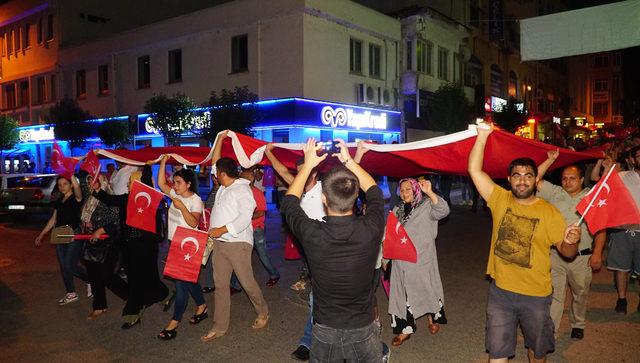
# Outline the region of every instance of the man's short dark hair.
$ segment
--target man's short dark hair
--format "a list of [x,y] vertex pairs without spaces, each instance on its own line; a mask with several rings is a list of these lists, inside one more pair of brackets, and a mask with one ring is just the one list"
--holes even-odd
[[216,163],[216,167],[218,171],[226,173],[229,177],[234,178],[239,178],[238,166],[237,162],[230,158],[224,158],[220,158]]
[[640,150],[640,145],[631,148],[628,153],[629,157],[634,158],[636,157],[636,155]]
[[357,178],[353,172],[341,166],[337,166],[330,170],[324,177],[322,183],[322,191],[326,198],[328,208],[339,213],[345,213],[353,209],[354,203],[358,195],[359,187],[359,183]]
[[519,158],[512,160],[510,164],[509,165],[508,172],[509,170],[509,176],[511,176],[513,172],[514,169],[519,166],[524,167],[531,167],[534,176],[537,177],[538,173],[537,166],[534,160],[530,158],[525,157],[523,158]]

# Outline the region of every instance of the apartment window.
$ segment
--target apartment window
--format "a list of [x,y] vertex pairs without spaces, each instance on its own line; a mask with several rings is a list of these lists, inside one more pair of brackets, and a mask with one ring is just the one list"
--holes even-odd
[[234,36],[231,40],[231,72],[233,73],[246,72],[248,69],[248,37],[247,33],[242,35]]
[[46,96],[46,90],[45,77],[38,77],[36,80],[36,102],[37,104],[41,104],[45,102]]
[[41,44],[43,41],[43,30],[44,32],[43,25],[43,19],[42,17],[38,19],[38,20],[36,32],[37,32],[37,40],[38,44]]
[[7,109],[14,109],[16,106],[16,102],[15,85],[16,84],[13,83],[6,85],[3,88],[4,99],[4,108]]
[[622,58],[620,53],[615,53],[617,54],[614,54],[612,58],[613,58],[613,65],[616,66],[621,66],[622,62]]
[[47,33],[46,40],[49,41],[53,39],[54,37],[54,16],[55,15],[52,14],[48,15],[47,28]]
[[350,38],[350,72],[362,74],[362,41],[356,39]]
[[80,70],[76,71],[76,97],[79,98],[85,98],[86,96],[86,71],[84,70]]
[[56,100],[57,98],[57,80],[56,75],[50,75],[49,90],[49,96],[48,101],[52,102]]
[[0,37],[0,41],[1,55],[3,58],[6,54],[5,41],[5,36],[3,33]]
[[606,102],[596,102],[598,103],[593,103],[593,112],[594,116],[602,117],[604,116],[608,116],[608,103]]
[[21,48],[21,33],[20,28],[17,28],[13,30],[14,34],[14,48],[17,53]]
[[432,61],[433,43],[426,41],[422,40],[418,40],[416,43],[417,70],[417,71],[432,75]]
[[617,92],[618,91],[620,90],[620,76],[618,75],[614,75],[612,78],[612,90]]
[[168,79],[169,83],[179,82],[182,81],[182,56],[181,49],[177,49],[169,51],[168,56],[168,70],[169,74],[168,75]]
[[31,32],[31,24],[27,23],[26,25],[25,23],[24,29],[23,40],[24,48],[27,48],[31,46],[31,42],[30,38]]
[[407,56],[406,63],[406,69],[408,70],[412,70],[413,60],[413,53],[412,48],[413,50],[412,41],[407,41],[406,44],[406,58]]
[[370,43],[369,48],[369,74],[374,77],[381,78],[381,68],[380,64],[381,56],[381,47]]
[[462,64],[460,61],[460,56],[458,53],[454,53],[453,56],[453,80],[454,82],[458,82],[462,80],[462,72],[463,72],[462,68]]
[[596,55],[592,56],[592,66],[595,68],[607,67],[608,65],[608,55],[604,54],[599,54],[601,55]]
[[6,43],[7,55],[10,55],[13,51],[13,43],[12,30],[8,30],[6,34]]
[[594,82],[594,92],[607,91],[608,89],[608,79],[604,78],[600,79],[595,79]]
[[438,47],[438,76],[439,78],[444,80],[448,80],[448,70],[449,56],[449,52],[446,48]]
[[150,88],[150,56],[143,56],[138,58],[137,62],[138,66],[138,88]]
[[109,84],[109,68],[108,64],[103,64],[105,65],[100,65],[98,68],[98,82],[99,94],[103,95],[108,94],[110,89]]
[[19,94],[19,107],[23,107],[29,105],[29,82],[27,81],[21,81],[19,84],[20,93]]

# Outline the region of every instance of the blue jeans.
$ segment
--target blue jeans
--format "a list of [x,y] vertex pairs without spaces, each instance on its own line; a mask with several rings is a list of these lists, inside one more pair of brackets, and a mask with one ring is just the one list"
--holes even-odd
[[313,338],[310,356],[310,362],[343,362],[344,359],[348,362],[382,362],[382,352],[379,331],[377,322],[375,321],[364,327],[355,329],[339,329],[333,328],[317,323],[313,325]]
[[254,247],[258,255],[261,262],[267,271],[270,278],[274,279],[280,277],[279,273],[268,255],[264,228],[256,228],[253,233]]
[[312,342],[313,320],[313,292],[311,292],[309,296],[309,312],[303,335],[300,340],[298,346],[304,346],[310,350]]
[[175,280],[176,292],[176,297],[173,318],[173,320],[180,321],[182,320],[183,315],[187,308],[189,295],[191,295],[195,301],[196,305],[199,306],[205,304],[205,300],[202,291],[202,289],[199,283],[193,283],[185,281],[179,280]]
[[75,292],[74,279],[74,275],[86,283],[88,280],[88,276],[86,270],[78,264],[82,253],[83,241],[77,241],[77,240],[67,244],[60,244],[56,245],[56,252],[63,280],[67,293]]

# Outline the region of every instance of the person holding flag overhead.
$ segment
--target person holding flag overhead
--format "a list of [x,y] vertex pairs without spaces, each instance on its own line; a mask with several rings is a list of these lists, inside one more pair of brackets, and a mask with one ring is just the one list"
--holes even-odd
[[[192,229],[197,229],[203,209],[203,203],[197,192],[197,179],[195,174],[191,169],[183,168],[173,173],[173,187],[168,187],[165,175],[166,163],[168,159],[167,155],[162,156],[158,176],[158,184],[162,192],[170,197],[172,201],[168,214],[168,240],[174,242],[174,235],[179,226]],[[197,304],[196,311],[190,320],[190,324],[196,324],[209,317],[201,286],[197,283],[175,279],[176,298],[173,317],[164,330],[159,333],[157,337],[163,340],[171,340],[177,336],[177,328],[187,307],[189,293]]]
[[[415,319],[427,314],[429,330],[433,335],[439,331],[439,324],[447,324],[444,309],[444,295],[438,265],[435,242],[438,228],[438,221],[446,217],[450,211],[447,202],[433,191],[430,181],[423,179],[419,181],[412,178],[401,179],[399,184],[401,202],[394,207],[388,218],[393,224],[388,222],[384,244],[384,258],[392,258],[391,277],[389,299],[389,312],[392,317],[391,322],[395,336],[392,342],[392,346],[400,346],[417,330]],[[394,254],[389,253],[393,246],[398,253]],[[402,235],[397,234],[402,230],[407,232]],[[409,254],[403,254],[402,250],[408,250]]]

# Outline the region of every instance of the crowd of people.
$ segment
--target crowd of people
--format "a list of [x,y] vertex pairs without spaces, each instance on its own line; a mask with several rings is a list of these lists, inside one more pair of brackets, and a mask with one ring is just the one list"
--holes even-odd
[[[55,203],[53,214],[34,242],[38,246],[52,229],[68,225],[75,233],[92,235],[86,243],[79,240],[55,245],[66,293],[58,302],[61,306],[79,300],[73,277],[87,282],[87,294],[94,297],[88,320],[98,319],[107,309],[106,288],[125,301],[122,329],[129,329],[139,324],[145,309],[159,302],[167,312],[173,304],[173,316],[156,337],[163,340],[175,339],[190,297],[196,302],[189,324],[196,325],[207,319],[210,313],[204,294],[214,292],[213,325],[201,338],[204,343],[226,336],[230,325],[231,294],[245,290],[256,313],[252,329],[265,329],[270,319],[269,306],[254,275],[251,259],[253,248],[270,277],[265,286],[274,287],[281,277],[266,248],[265,220],[266,204],[264,193],[256,187],[256,169],[241,169],[234,159],[220,157],[224,132],[214,146],[211,177],[214,185],[205,202],[199,196],[195,171],[180,166],[167,178],[167,156],[161,158],[156,182],[153,177],[151,161],[142,168],[124,164],[96,180],[83,170],[70,178],[60,176],[56,183],[61,196]],[[450,202],[427,177],[391,179],[391,210],[403,227],[417,252],[417,262],[382,258],[385,229],[385,200],[374,178],[358,165],[368,151],[366,143],[360,142],[353,158],[343,140],[335,140],[338,151],[330,154],[311,138],[306,144],[295,174],[284,166],[273,153],[273,145],[267,144],[265,155],[285,187],[279,205],[286,225],[299,247],[305,264],[303,274],[310,280],[309,313],[292,358],[316,362],[343,361],[377,362],[389,360],[389,347],[381,341],[381,320],[375,293],[382,280],[388,282],[388,311],[394,336],[391,345],[401,347],[417,330],[417,320],[425,316],[429,332],[436,335],[447,321],[443,284],[440,277],[436,247],[439,221],[450,215]],[[573,299],[569,315],[572,339],[584,338],[588,293],[593,272],[603,267],[605,246],[609,244],[606,267],[614,272],[618,298],[615,311],[627,313],[627,289],[630,273],[640,270],[640,225],[630,225],[590,234],[584,223],[577,225],[576,205],[589,191],[589,184],[597,181],[605,170],[614,167],[626,170],[619,175],[634,192],[635,203],[640,205],[640,146],[632,138],[607,149],[607,156],[587,169],[582,164],[562,167],[558,186],[543,178],[558,156],[558,151],[549,151],[547,160],[538,165],[529,157],[512,160],[504,188],[483,171],[484,150],[493,125],[482,123],[470,154],[468,195],[476,194],[474,207],[481,196],[491,213],[493,224],[487,272],[489,280],[485,345],[490,361],[501,362],[515,355],[518,325],[522,330],[530,361],[541,361],[555,348],[568,283]],[[158,248],[164,240],[171,242],[178,227],[202,228],[205,208],[212,210],[204,227],[212,243],[212,254],[202,262],[200,282],[161,279],[162,261]],[[157,233],[140,230],[125,224],[129,186],[137,180],[168,195],[156,212]],[[327,158],[336,158],[340,164],[322,175],[317,167]]]

